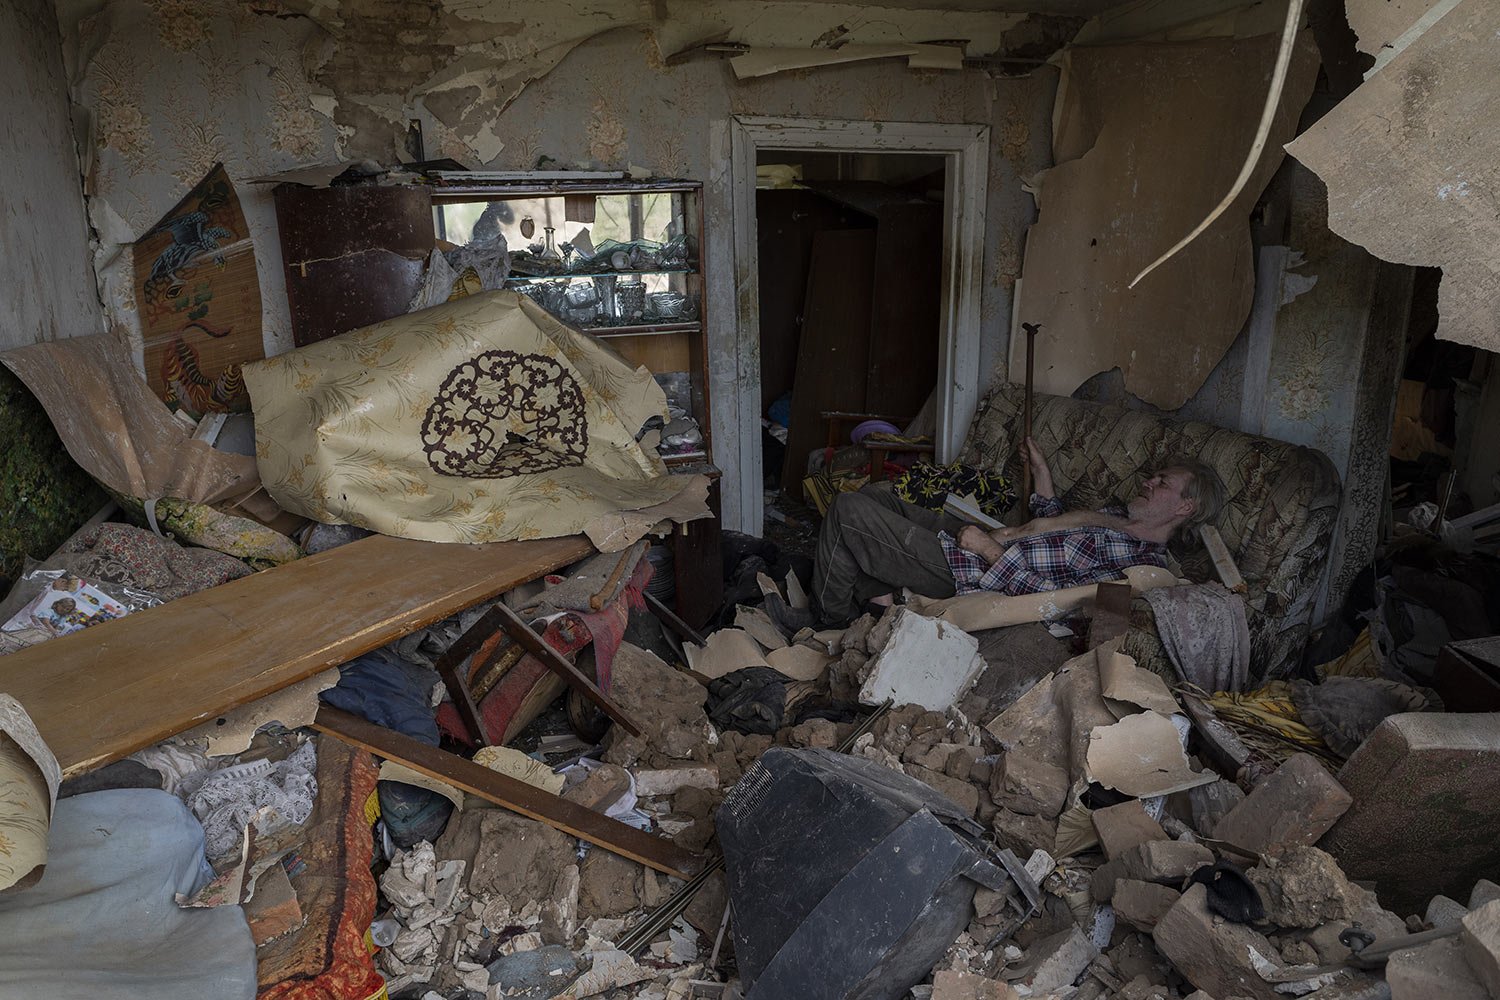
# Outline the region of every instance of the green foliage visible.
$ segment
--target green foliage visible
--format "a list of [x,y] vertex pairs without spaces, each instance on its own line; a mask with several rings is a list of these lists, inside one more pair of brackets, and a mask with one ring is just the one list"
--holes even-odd
[[0,364],[0,571],[6,590],[15,579],[28,555],[40,559],[47,556],[109,499],[105,493],[68,455],[45,410],[19,379]]

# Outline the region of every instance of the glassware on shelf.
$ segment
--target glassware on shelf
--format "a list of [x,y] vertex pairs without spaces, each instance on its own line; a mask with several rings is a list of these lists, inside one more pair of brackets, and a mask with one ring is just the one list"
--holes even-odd
[[674,321],[682,319],[687,297],[683,292],[669,291],[654,292],[647,295],[648,309],[648,316],[661,320],[669,320]]
[[619,311],[616,296],[616,287],[617,277],[613,275],[601,275],[591,279],[598,294],[600,315],[602,322],[606,325],[615,325],[619,318]]
[[555,240],[555,228],[550,226],[544,228],[545,237],[543,249],[538,256],[543,260],[562,262],[562,257],[557,248]]
[[591,282],[567,283],[563,292],[564,308],[564,320],[571,325],[580,327],[592,325],[597,321],[599,313],[599,293]]
[[627,324],[640,322],[645,315],[646,290],[644,283],[637,281],[619,283],[616,287],[617,318],[623,323]]

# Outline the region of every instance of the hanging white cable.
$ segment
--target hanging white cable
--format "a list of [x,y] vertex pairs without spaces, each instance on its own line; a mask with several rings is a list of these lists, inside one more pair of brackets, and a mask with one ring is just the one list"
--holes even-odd
[[1266,145],[1284,89],[1305,0],[1289,0],[1288,12],[1266,101],[1255,139],[1238,177],[1231,189],[1220,202],[1196,228],[1137,275],[1127,286],[1132,289],[1144,278],[1178,253],[1199,236],[1226,211],[1247,185]]

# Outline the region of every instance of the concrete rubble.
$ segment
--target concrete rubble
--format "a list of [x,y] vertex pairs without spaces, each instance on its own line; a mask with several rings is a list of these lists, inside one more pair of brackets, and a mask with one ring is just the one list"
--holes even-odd
[[[1372,888],[1352,880],[1320,842],[1358,802],[1316,756],[1295,753],[1251,787],[1249,773],[1220,774],[1207,767],[1190,736],[1179,743],[1191,768],[1209,779],[1166,795],[1138,798],[1089,783],[1090,736],[1148,711],[1190,730],[1153,684],[1149,708],[1102,695],[1101,664],[1108,662],[1116,695],[1123,670],[1115,650],[1085,652],[982,720],[967,717],[957,707],[972,681],[972,647],[906,609],[863,618],[844,631],[780,635],[772,619],[741,608],[737,620],[767,653],[800,645],[829,660],[812,691],[846,704],[864,690],[941,690],[942,707],[924,699],[891,706],[848,746],[847,753],[926,783],[982,829],[990,850],[1013,850],[1039,888],[1035,906],[1017,918],[1014,894],[977,889],[969,923],[926,978],[901,995],[917,1000],[1180,1000],[1500,997],[1500,885],[1480,879],[1460,893],[1432,893],[1419,910],[1389,911]],[[747,984],[738,983],[724,876],[716,872],[655,940],[626,954],[620,942],[683,883],[527,819],[471,802],[439,841],[396,854],[380,881],[388,918],[400,928],[378,959],[396,1000],[522,997],[741,998]],[[634,816],[639,824],[709,857],[716,848],[715,815],[727,792],[773,747],[828,750],[840,747],[856,730],[850,717],[788,714],[775,734],[737,732],[708,722],[702,685],[655,655],[627,644],[616,661],[614,689],[647,731],[638,739],[610,729],[600,762],[569,779],[562,796],[598,812]],[[1356,927],[1392,953],[1388,963],[1357,969],[1344,933]],[[1434,927],[1450,935],[1400,949],[1400,939]]]

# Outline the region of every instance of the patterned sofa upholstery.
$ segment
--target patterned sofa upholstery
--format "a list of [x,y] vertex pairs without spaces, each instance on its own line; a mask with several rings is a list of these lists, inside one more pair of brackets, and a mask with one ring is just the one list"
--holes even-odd
[[[1330,460],[1317,450],[1195,422],[1171,419],[1113,406],[1037,394],[1032,434],[1049,458],[1059,496],[1069,509],[1092,509],[1115,497],[1132,497],[1141,479],[1169,454],[1195,456],[1217,470],[1227,486],[1226,505],[1216,523],[1249,588],[1247,599],[1252,648],[1251,679],[1275,678],[1296,666],[1306,643],[1317,593],[1340,503],[1340,479]],[[963,463],[1005,473],[1018,483],[1021,468],[1015,452],[1022,428],[1023,388],[1005,383],[990,392],[978,409],[960,459]],[[1173,679],[1176,675],[1158,638],[1149,604],[1135,600],[1124,648],[1142,666]],[[1172,547],[1186,577],[1198,583],[1216,579],[1210,559],[1196,539],[1174,542]]]

